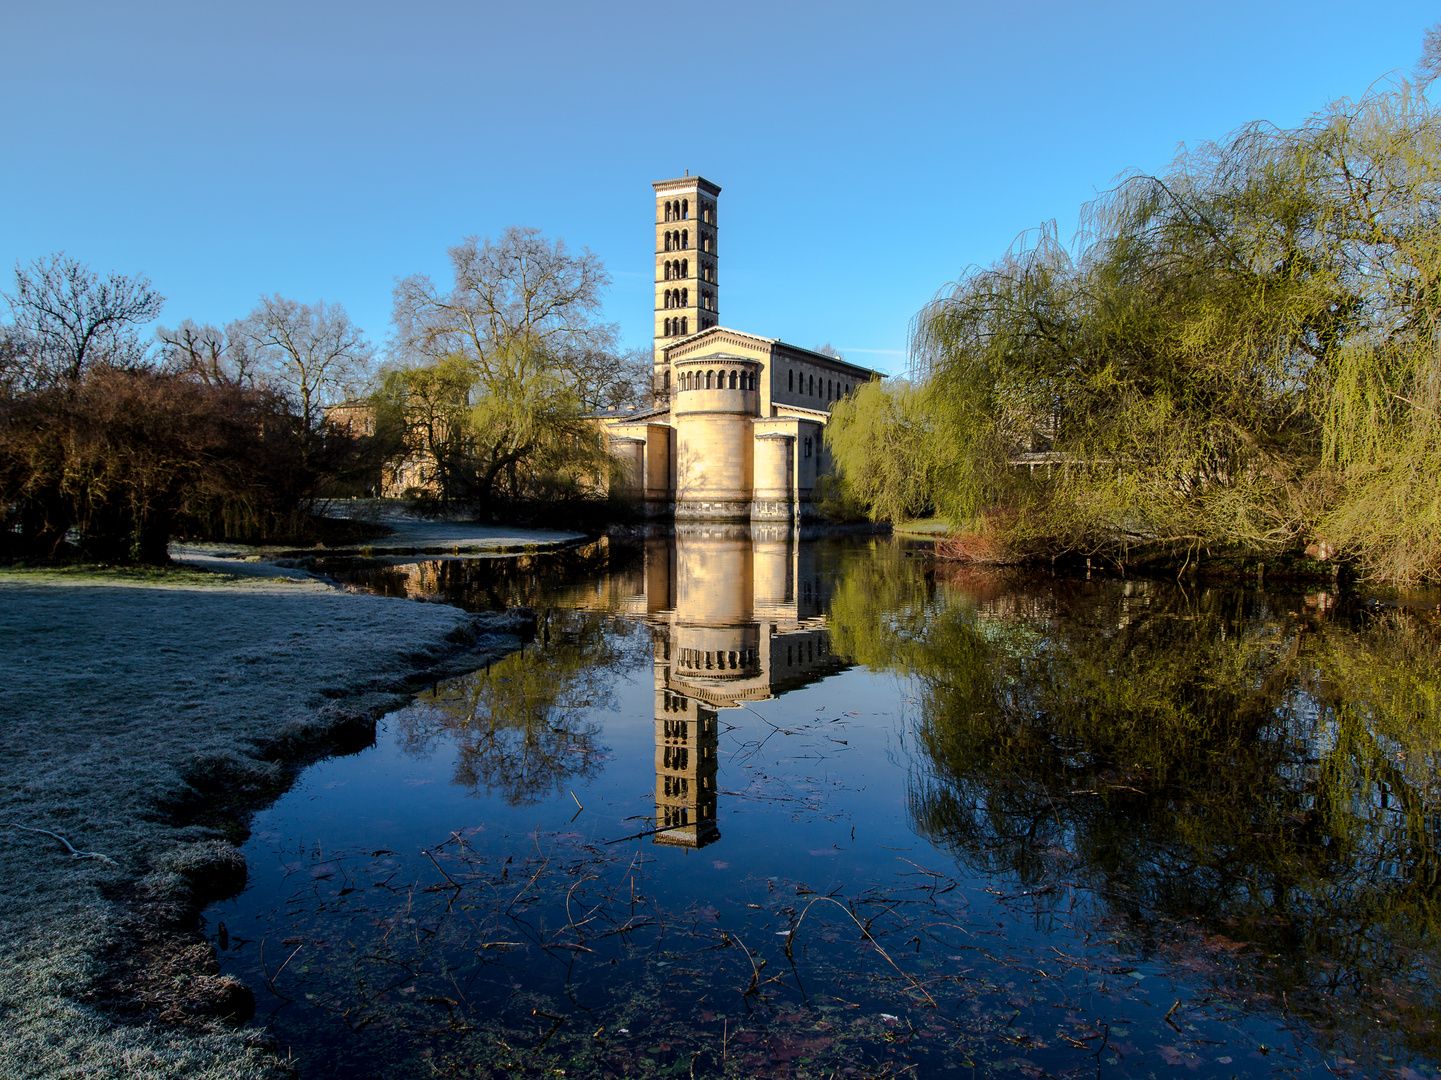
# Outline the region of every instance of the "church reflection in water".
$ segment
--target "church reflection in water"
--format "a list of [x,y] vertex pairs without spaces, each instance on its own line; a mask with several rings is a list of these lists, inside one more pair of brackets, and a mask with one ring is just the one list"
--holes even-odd
[[774,697],[841,670],[846,665],[830,653],[825,617],[830,577],[822,573],[812,545],[800,543],[787,525],[678,525],[676,539],[649,541],[644,554],[643,595],[629,598],[652,628],[654,645],[656,844],[700,848],[718,839],[717,774],[718,711]]

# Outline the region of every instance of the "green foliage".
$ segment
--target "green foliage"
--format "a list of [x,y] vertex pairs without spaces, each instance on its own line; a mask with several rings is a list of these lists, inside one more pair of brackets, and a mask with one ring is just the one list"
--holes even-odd
[[1153,935],[1173,936],[1177,924],[1200,924],[1202,940],[1216,934],[1230,949],[1221,977],[1245,991],[1287,996],[1291,1011],[1366,1044],[1387,1009],[1405,1014],[1389,1030],[1411,1051],[1433,1053],[1440,1005],[1432,986],[1441,913],[1437,900],[1441,678],[1435,664],[1441,629],[1425,611],[1336,612],[1325,593],[1308,598],[1214,590],[1197,593],[1153,583],[1020,582],[971,572],[917,575],[913,561],[879,552],[876,559],[848,567],[829,609],[835,651],[914,679],[921,764],[911,779],[910,806],[914,826],[979,874],[1015,874],[1029,886],[1085,879],[1122,919]]
[[838,498],[863,507],[873,520],[893,522],[930,513],[939,506],[951,514],[969,515],[997,496],[1004,477],[1003,447],[985,421],[982,409],[974,407],[956,387],[937,382],[926,385],[897,380],[862,383],[852,394],[836,403],[824,435],[837,466],[840,489]]
[[544,640],[481,670],[446,682],[422,695],[396,716],[404,745],[410,752],[426,752],[446,738],[456,742],[456,783],[466,789],[500,794],[509,805],[534,805],[598,774],[606,750],[599,742],[600,727],[591,715],[595,710],[614,707],[615,674],[635,661],[633,646],[642,639],[621,637],[599,613],[579,611],[552,614],[544,629]]
[[[1252,124],[1225,141],[1182,154],[1165,177],[1132,176],[1089,207],[1075,254],[1045,229],[989,268],[972,271],[919,314],[914,325],[914,350],[936,433],[968,466],[937,473],[932,497],[939,508],[958,515],[987,500],[1012,507],[1014,542],[1038,550],[1120,551],[1135,545],[1194,547],[1226,543],[1259,552],[1283,550],[1326,538],[1375,575],[1403,581],[1441,573],[1441,507],[1434,480],[1441,466],[1441,375],[1436,352],[1437,265],[1441,265],[1441,115],[1404,87],[1332,106],[1293,131]],[[1037,470],[995,469],[997,451]]]

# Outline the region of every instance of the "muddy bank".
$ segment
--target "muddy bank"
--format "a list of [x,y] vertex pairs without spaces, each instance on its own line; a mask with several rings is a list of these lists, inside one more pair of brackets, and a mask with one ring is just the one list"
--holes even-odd
[[524,614],[474,617],[454,608],[346,592],[310,578],[233,578],[184,570],[158,575],[0,572],[0,1048],[7,1077],[269,1077],[287,1073],[263,1034],[236,1031],[226,1018],[248,1015],[249,989],[216,974],[214,952],[195,932],[198,908],[243,886],[246,869],[237,849],[249,813],[286,789],[305,762],[370,744],[378,715],[407,699],[413,689],[512,650],[534,622]]

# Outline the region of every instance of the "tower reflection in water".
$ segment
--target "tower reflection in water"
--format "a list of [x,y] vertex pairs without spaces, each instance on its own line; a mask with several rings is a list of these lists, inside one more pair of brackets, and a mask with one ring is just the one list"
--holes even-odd
[[719,711],[774,697],[843,669],[845,665],[830,653],[824,612],[829,594],[829,576],[821,572],[816,547],[799,543],[789,525],[678,525],[676,539],[648,542],[645,553],[644,602],[654,637],[656,844],[700,848],[720,839],[717,802]]

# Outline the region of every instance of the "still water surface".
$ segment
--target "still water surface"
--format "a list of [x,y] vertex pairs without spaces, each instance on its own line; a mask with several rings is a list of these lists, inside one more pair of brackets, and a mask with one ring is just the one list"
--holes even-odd
[[258,1014],[308,1077],[419,1076],[1309,1076],[1433,1077],[1438,1063],[1437,826],[1441,632],[1434,593],[1384,603],[1325,592],[990,574],[936,565],[890,539],[800,541],[790,535],[698,527],[675,539],[591,546],[520,560],[459,560],[354,572],[352,579],[389,595],[435,595],[477,611],[526,603],[540,614],[535,640],[490,668],[437,686],[385,720],[374,748],[317,765],[252,827],[247,891],[206,913],[225,970],[257,989]]

